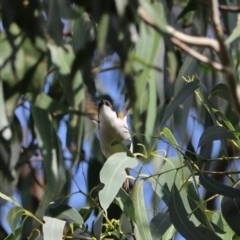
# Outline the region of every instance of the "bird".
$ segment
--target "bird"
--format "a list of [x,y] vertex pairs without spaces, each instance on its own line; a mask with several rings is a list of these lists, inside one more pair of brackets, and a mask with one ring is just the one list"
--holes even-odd
[[[116,112],[113,108],[112,104],[107,100],[101,100],[98,105],[97,110],[97,116],[93,113],[96,112],[96,108],[91,100],[87,99],[88,110],[87,108],[88,116],[97,124],[97,128],[99,133],[99,139],[102,152],[106,159],[107,159],[114,154],[120,152],[126,152],[126,146],[132,153],[133,149],[133,145],[131,139],[131,135],[128,126],[127,119],[127,115],[129,111],[130,105],[128,100],[123,108],[120,112]],[[123,186],[125,190],[129,190],[129,181],[130,180],[126,179]],[[112,144],[115,140],[120,143],[120,144]],[[127,144],[121,144],[123,142]],[[126,170],[126,171],[128,175],[128,171]]]

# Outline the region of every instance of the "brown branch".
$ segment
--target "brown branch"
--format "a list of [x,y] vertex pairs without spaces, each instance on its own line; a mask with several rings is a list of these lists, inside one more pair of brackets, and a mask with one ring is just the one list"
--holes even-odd
[[224,68],[220,63],[212,61],[207,57],[198,52],[184,43],[179,40],[179,39],[172,37],[171,39],[174,44],[190,55],[201,62],[206,64],[207,65],[208,65],[214,69],[223,72],[224,70]]
[[204,37],[195,36],[191,36],[176,30],[170,26],[168,24],[165,29],[161,29],[147,14],[145,10],[141,7],[138,7],[137,12],[140,17],[145,23],[153,28],[158,32],[162,34],[167,34],[171,36],[169,37],[174,37],[185,43],[189,44],[193,46],[209,47],[215,51],[219,51],[219,45],[217,41],[216,40]]
[[225,73],[225,78],[228,84],[229,88],[231,92],[231,96],[235,111],[240,117],[240,100],[238,96],[239,86],[237,83],[238,82],[236,72],[233,65],[231,57],[227,49],[224,41],[222,28],[218,9],[218,1],[216,0],[211,0],[212,16],[213,24],[212,22],[213,28],[213,30],[217,41],[218,41],[220,48],[220,50],[216,52],[222,65],[224,66],[225,70],[224,75]]
[[[239,13],[240,11],[240,7],[236,6],[230,6],[222,5],[218,5],[218,9],[221,10],[235,13]],[[194,1],[200,4],[207,5],[209,5],[209,2],[208,2],[201,0],[196,0]]]

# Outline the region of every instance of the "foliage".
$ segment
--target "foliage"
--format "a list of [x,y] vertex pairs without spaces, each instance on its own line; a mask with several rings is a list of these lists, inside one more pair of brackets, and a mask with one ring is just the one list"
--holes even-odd
[[[12,205],[5,218],[12,233],[6,234],[3,217],[0,223],[0,239],[15,239],[98,239],[177,239],[180,235],[186,239],[239,239],[240,202],[239,167],[240,138],[239,129],[240,104],[239,97],[239,23],[237,14],[240,10],[239,1],[206,1],[192,0],[182,1],[114,0],[73,0],[25,1],[1,0],[0,62],[0,205],[3,210],[8,201]],[[105,161],[96,138],[93,124],[86,116],[86,99],[90,98],[97,102],[101,98],[114,99],[114,85],[118,88],[119,95],[129,100],[131,105],[130,118],[135,153],[116,153]],[[87,201],[77,209],[67,202],[74,194]],[[131,181],[131,189],[127,192],[121,187],[127,176]],[[106,72],[110,74],[111,82],[99,78]],[[84,145],[86,141],[91,150],[89,159]],[[78,192],[70,192],[71,183],[77,186]],[[82,176],[82,181],[76,182],[76,172]],[[125,168],[131,169],[130,176],[126,175]],[[63,124],[67,133],[61,134]],[[16,194],[20,199],[19,203],[15,198]],[[107,84],[111,92],[105,90]]]

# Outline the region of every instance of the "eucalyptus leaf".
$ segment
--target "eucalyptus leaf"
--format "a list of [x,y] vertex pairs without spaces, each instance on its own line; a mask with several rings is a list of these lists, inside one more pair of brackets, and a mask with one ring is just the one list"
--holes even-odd
[[146,239],[151,240],[152,238],[152,237],[149,226],[148,219],[144,197],[143,186],[144,181],[140,181],[135,185],[133,195],[134,203],[135,215],[137,228],[141,237],[141,239]]
[[240,197],[240,190],[232,187],[230,187],[221,183],[210,177],[206,174],[202,173],[200,173],[200,177],[199,179],[201,184],[209,191],[213,193],[219,194],[230,198],[236,198]]
[[161,239],[161,238],[169,227],[170,227],[172,223],[170,218],[169,213],[162,213],[157,215],[151,220],[150,224],[150,228],[153,240]]
[[129,157],[123,152],[119,153],[116,153],[109,157],[103,166],[100,172],[100,181],[104,184],[105,184],[104,188],[99,192],[99,200],[102,207],[105,211],[106,211],[109,206],[114,199],[117,194],[119,190],[122,186],[127,177],[125,169],[128,168],[133,168],[137,166],[138,162],[139,161],[135,158]]
[[236,140],[236,138],[233,133],[229,131],[223,127],[217,126],[212,126],[208,128],[207,128],[203,133],[200,138],[199,142],[198,147],[200,147],[204,145],[213,142],[211,141],[220,140],[227,140],[231,139]]
[[45,216],[43,218],[45,222],[42,229],[44,237],[44,239],[55,240],[61,240],[63,236],[63,232],[65,225],[66,221],[60,220],[58,219]]

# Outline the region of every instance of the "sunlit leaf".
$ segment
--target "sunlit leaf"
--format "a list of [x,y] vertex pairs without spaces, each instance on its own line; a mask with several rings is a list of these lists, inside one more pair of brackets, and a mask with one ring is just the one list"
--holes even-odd
[[146,239],[151,240],[152,238],[149,226],[148,219],[144,197],[143,186],[144,181],[140,181],[139,183],[138,181],[134,188],[134,192],[133,195],[135,212],[136,224],[139,232],[141,236],[141,239]]
[[130,157],[128,157],[125,152],[121,153],[117,153],[113,155],[109,158],[107,160],[103,166],[100,172],[100,181],[105,184],[104,188],[99,192],[99,200],[102,207],[105,211],[106,211],[110,204],[113,200],[126,179],[126,174],[125,169],[128,168],[135,168],[138,163],[137,159]]
[[13,233],[14,233],[18,223],[20,223],[20,219],[25,211],[22,207],[18,206],[16,206],[12,208],[8,211],[6,218],[8,224]]
[[43,231],[44,239],[55,240],[61,240],[63,236],[63,231],[66,221],[60,220],[58,219],[45,216],[44,217],[45,224],[43,226]]
[[99,53],[102,54],[106,51],[103,50],[105,50],[105,46],[107,35],[109,24],[110,18],[109,14],[105,13],[101,16],[101,17],[99,25],[99,29],[98,33],[99,33],[98,39],[98,43],[97,45]]

